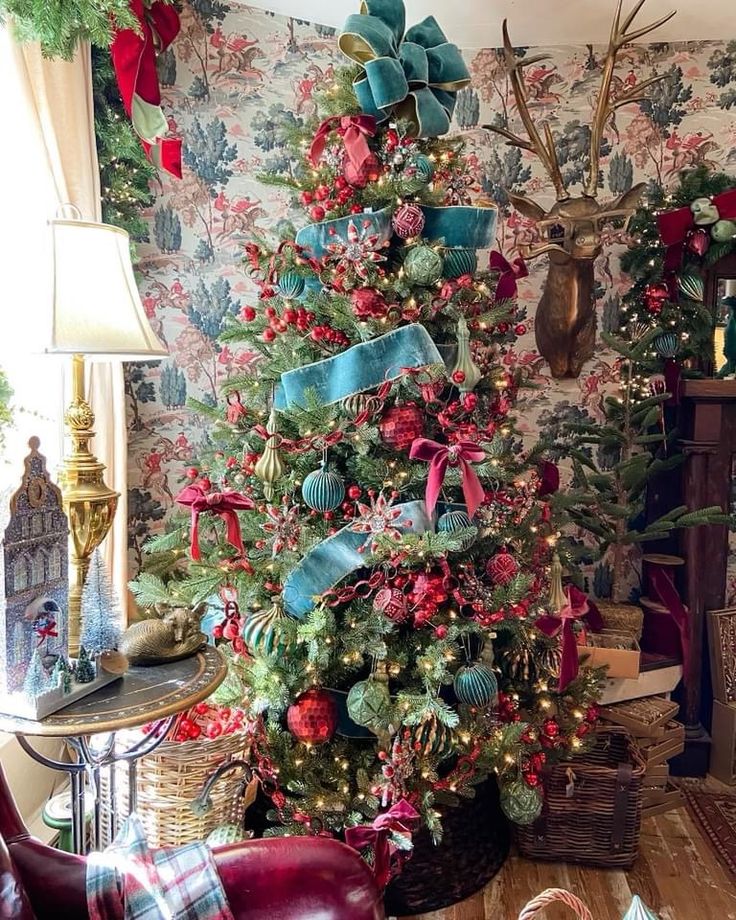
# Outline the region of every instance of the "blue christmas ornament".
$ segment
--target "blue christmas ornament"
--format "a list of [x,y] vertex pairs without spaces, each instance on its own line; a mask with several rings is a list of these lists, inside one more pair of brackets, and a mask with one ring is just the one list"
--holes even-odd
[[474,250],[465,248],[445,249],[444,254],[443,275],[447,278],[455,278],[465,274],[471,274],[475,272],[478,262],[477,255]]
[[495,673],[488,667],[481,663],[475,663],[470,665],[459,668],[454,679],[453,686],[458,699],[463,703],[480,708],[495,704],[498,697],[498,685]]
[[679,340],[676,334],[671,332],[666,332],[656,337],[653,343],[656,353],[662,357],[672,358],[676,355],[679,348]]
[[437,522],[437,532],[452,535],[458,532],[472,529],[473,533],[463,538],[461,545],[461,550],[466,550],[474,543],[477,536],[477,528],[473,523],[466,511],[456,510],[446,512],[440,516]]
[[326,470],[323,462],[320,468],[307,475],[302,485],[302,496],[306,504],[312,509],[319,512],[331,511],[338,507],[344,498],[345,486],[341,477],[333,472]]
[[278,287],[281,294],[286,297],[294,299],[298,298],[303,294],[305,287],[305,278],[294,272],[286,272],[278,278]]

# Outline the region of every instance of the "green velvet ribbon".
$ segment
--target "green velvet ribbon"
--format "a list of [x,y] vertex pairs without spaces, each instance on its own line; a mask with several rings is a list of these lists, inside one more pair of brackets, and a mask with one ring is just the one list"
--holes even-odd
[[430,16],[410,28],[405,35],[405,9],[403,0],[362,0],[360,14],[349,15],[338,41],[338,48],[349,58],[362,66],[363,71],[353,85],[362,111],[383,121],[389,118],[404,119],[409,122],[413,134],[422,137],[437,137],[449,131],[457,91],[469,85],[470,75],[458,47],[449,42],[434,17]]

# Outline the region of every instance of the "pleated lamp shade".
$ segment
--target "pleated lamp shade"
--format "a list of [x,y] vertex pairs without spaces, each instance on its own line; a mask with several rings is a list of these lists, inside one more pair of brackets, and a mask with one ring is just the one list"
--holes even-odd
[[168,352],[151,329],[138,293],[129,252],[129,235],[124,231],[110,225],[74,219],[55,219],[50,221],[53,249],[53,289],[50,344],[45,349],[47,353],[66,354],[82,354],[92,359],[143,360],[165,356]]

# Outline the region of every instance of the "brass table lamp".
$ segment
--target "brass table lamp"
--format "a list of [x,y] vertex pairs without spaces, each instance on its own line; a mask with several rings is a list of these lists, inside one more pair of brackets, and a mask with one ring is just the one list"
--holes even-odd
[[71,441],[70,451],[63,460],[60,480],[70,531],[69,647],[70,655],[77,655],[79,648],[81,597],[91,555],[109,532],[120,495],[104,483],[104,467],[90,450],[95,416],[85,396],[85,355],[94,360],[148,360],[168,354],[148,324],[135,281],[130,257],[128,233],[112,226],[78,219],[79,212],[74,208],[77,218],[50,220],[53,243],[53,284],[51,337],[47,353],[72,355],[72,399],[64,418]]

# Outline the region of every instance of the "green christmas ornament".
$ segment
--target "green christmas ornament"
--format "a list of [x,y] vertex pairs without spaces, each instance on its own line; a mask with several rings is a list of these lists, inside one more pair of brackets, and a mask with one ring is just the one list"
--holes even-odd
[[357,682],[351,689],[347,696],[347,711],[352,721],[375,732],[386,730],[389,723],[391,708],[390,692],[386,684],[373,678]]
[[208,847],[224,846],[233,844],[242,841],[248,837],[242,826],[237,824],[227,823],[216,827],[207,837],[205,841]]
[[459,277],[465,274],[471,274],[476,271],[478,263],[477,254],[475,250],[463,248],[452,248],[444,250],[443,276],[450,279]]
[[242,638],[251,654],[270,657],[282,654],[288,646],[288,642],[284,629],[284,624],[290,619],[284,611],[280,599],[275,599],[271,608],[250,613],[245,622],[242,632]]
[[500,802],[502,810],[509,820],[516,824],[523,825],[532,824],[541,814],[543,802],[541,796],[537,790],[529,786],[524,779],[519,778],[501,788],[500,797]]
[[498,685],[496,676],[492,669],[483,664],[478,662],[459,668],[452,683],[458,699],[462,702],[480,709],[495,704],[498,698]]
[[415,194],[419,192],[428,185],[432,178],[434,173],[434,168],[432,163],[426,155],[422,154],[414,154],[406,164],[403,171],[400,182],[401,190],[407,194]]
[[729,242],[736,238],[736,221],[722,219],[717,221],[711,228],[711,235],[716,242]]
[[451,378],[462,394],[470,392],[475,388],[482,378],[482,373],[473,360],[471,351],[469,330],[464,315],[458,319],[456,330],[457,348],[455,361],[451,371]]
[[678,277],[678,285],[683,294],[691,300],[702,303],[704,298],[704,285],[703,278],[699,275],[691,273],[687,273]]
[[413,283],[425,286],[431,286],[441,279],[443,268],[443,260],[441,254],[427,245],[421,244],[411,248],[405,257],[403,265],[407,278]]

